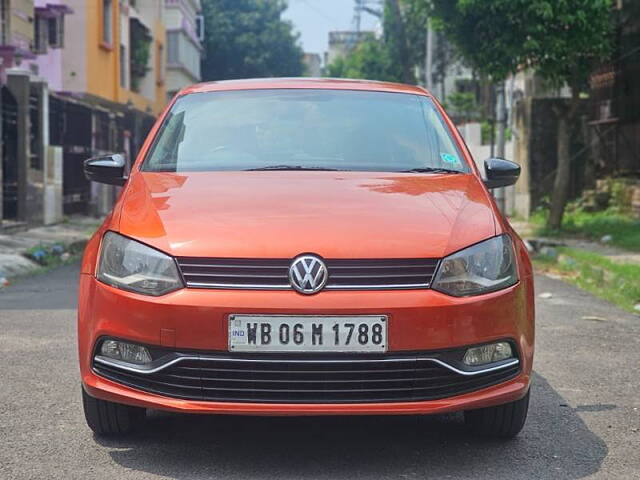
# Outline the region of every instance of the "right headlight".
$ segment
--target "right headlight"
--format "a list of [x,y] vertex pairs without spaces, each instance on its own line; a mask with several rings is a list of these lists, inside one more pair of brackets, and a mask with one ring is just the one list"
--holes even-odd
[[484,294],[505,288],[517,283],[518,279],[515,255],[511,238],[505,234],[487,240],[455,253],[443,259],[433,282],[432,288],[447,294],[458,297]]
[[127,237],[109,231],[103,236],[100,252],[100,257],[96,277],[102,282],[121,289],[147,295],[158,296],[183,287],[182,281],[173,258],[159,251]]

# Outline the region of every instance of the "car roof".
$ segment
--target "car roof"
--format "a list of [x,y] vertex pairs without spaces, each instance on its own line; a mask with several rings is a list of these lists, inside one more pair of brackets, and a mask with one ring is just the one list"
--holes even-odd
[[417,94],[427,96],[432,95],[423,88],[418,86],[396,83],[366,80],[326,78],[299,77],[301,78],[267,78],[217,81],[202,83],[187,87],[180,92],[179,96],[195,93],[226,91],[270,89],[316,89],[339,90],[358,90]]

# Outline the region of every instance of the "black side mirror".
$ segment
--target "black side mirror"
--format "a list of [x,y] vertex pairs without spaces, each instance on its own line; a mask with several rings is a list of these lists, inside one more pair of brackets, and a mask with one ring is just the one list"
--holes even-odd
[[484,161],[487,180],[483,180],[487,188],[491,189],[509,186],[515,184],[520,176],[521,168],[517,163],[501,158],[491,158]]
[[106,184],[122,186],[126,183],[127,177],[125,173],[125,168],[126,164],[124,156],[120,154],[113,154],[109,155],[94,157],[89,159],[84,162],[84,170],[85,176],[88,180]]

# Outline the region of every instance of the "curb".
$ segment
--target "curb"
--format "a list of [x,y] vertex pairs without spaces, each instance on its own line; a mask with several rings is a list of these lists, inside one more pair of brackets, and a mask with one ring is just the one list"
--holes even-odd
[[76,238],[65,241],[64,240],[42,242],[35,246],[21,250],[0,252],[0,290],[9,285],[14,279],[43,271],[56,266],[63,265],[68,262],[74,260],[81,255],[89,239],[89,234],[86,238],[80,239]]

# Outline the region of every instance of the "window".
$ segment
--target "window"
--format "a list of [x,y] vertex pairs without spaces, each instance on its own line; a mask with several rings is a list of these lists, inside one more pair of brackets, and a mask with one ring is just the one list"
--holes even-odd
[[59,15],[48,19],[47,23],[48,31],[48,41],[49,45],[53,48],[64,48],[64,15]]
[[184,31],[169,31],[166,36],[167,40],[167,60],[170,66],[174,68],[180,68],[193,77],[196,82],[200,79],[200,73],[201,51],[192,40]]
[[34,21],[34,53],[39,54],[46,54],[47,52],[48,37],[47,34],[47,19],[39,15],[36,15]]
[[202,42],[204,41],[205,30],[204,23],[204,19],[203,15],[197,15],[195,19],[196,33],[196,35],[199,41]]
[[128,81],[128,63],[126,47],[124,45],[120,45],[119,59],[120,69],[120,84],[122,88],[129,88]]
[[9,19],[10,11],[8,3],[8,0],[0,0],[0,45],[8,44],[9,32]]
[[167,32],[166,39],[167,37],[167,60],[169,64],[176,64],[180,61],[180,56],[179,54],[180,50],[179,45],[181,32],[175,31]]
[[418,95],[362,91],[316,90],[289,90],[283,89],[191,94],[179,99],[162,125],[142,169],[150,171],[195,171],[240,170],[279,166],[302,168],[389,172],[426,168],[437,168],[466,172],[470,170],[432,100]]
[[108,46],[111,46],[113,42],[113,0],[102,0],[102,43]]

